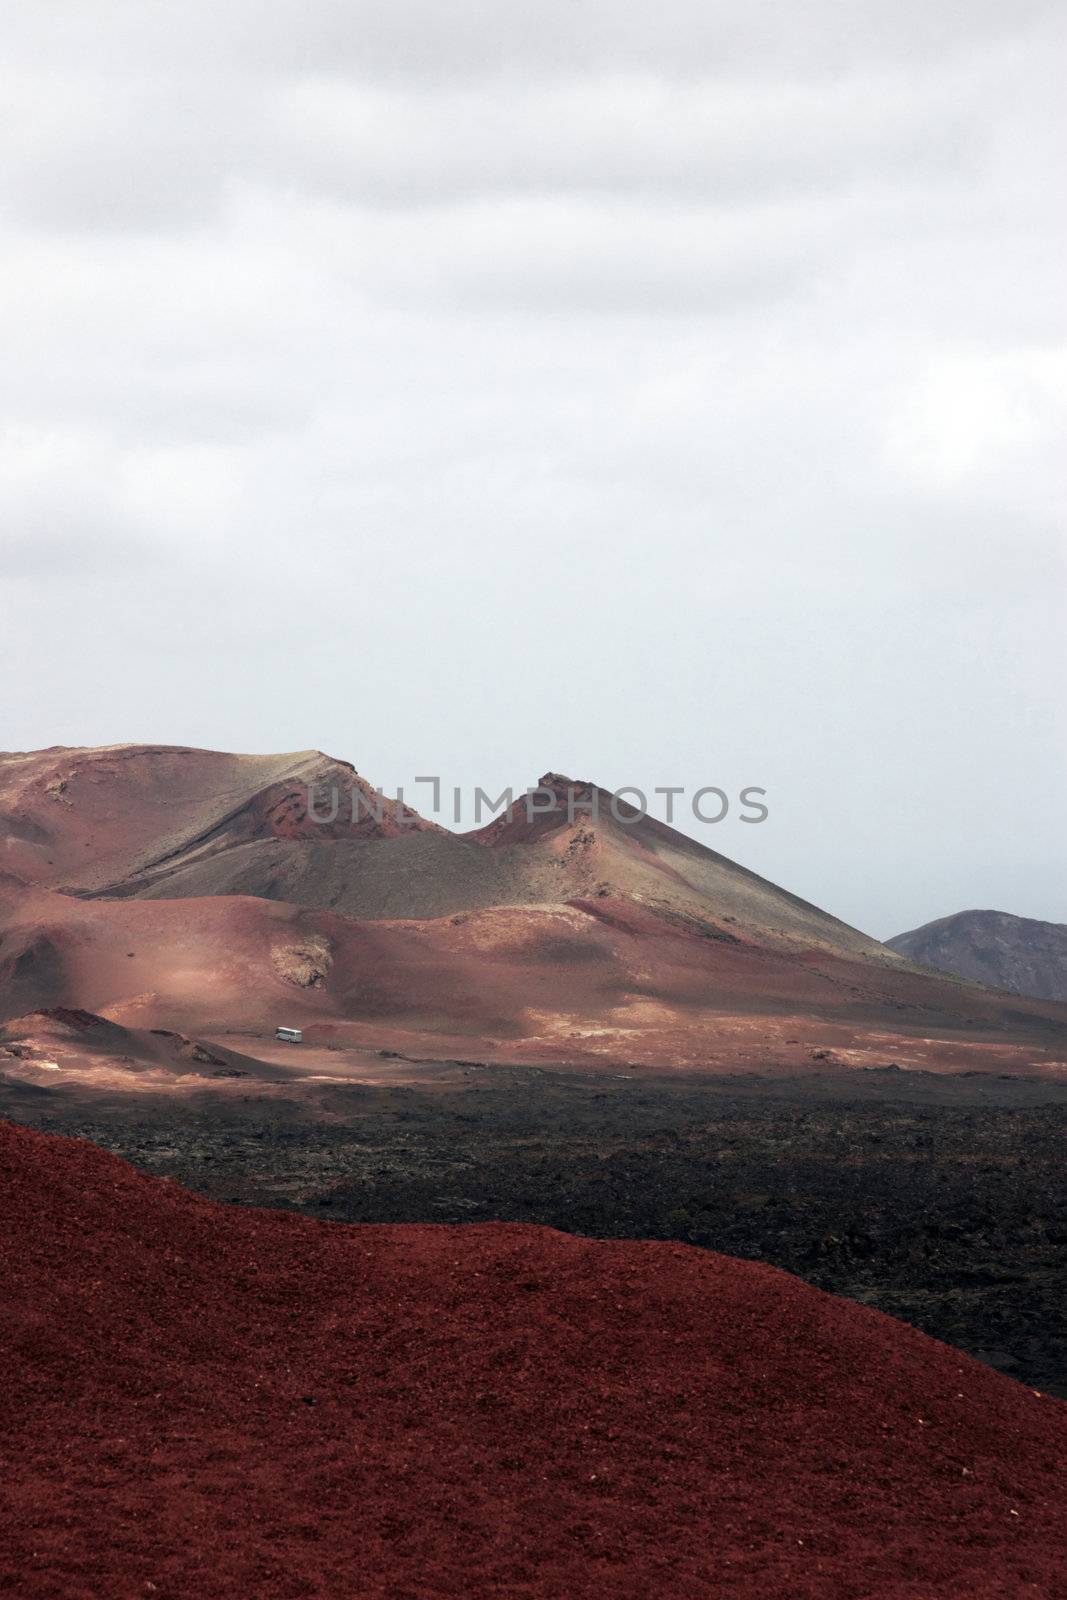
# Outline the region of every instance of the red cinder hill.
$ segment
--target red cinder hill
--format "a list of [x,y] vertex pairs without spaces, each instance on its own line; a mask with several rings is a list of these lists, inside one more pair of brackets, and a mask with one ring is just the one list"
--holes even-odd
[[[383,800],[347,765],[312,751],[294,756],[236,756],[197,750],[129,746],[118,750],[45,752],[38,756],[0,758],[0,808],[3,804],[3,761],[12,762],[7,817],[16,834],[44,830],[49,844],[28,855],[25,840],[8,863],[33,882],[109,898],[196,898],[239,895],[281,900],[365,920],[424,920],[491,907],[559,904],[585,897],[626,898],[661,914],[684,916],[726,936],[740,932],[772,946],[815,946],[893,960],[879,943],[667,825],[637,812],[597,786],[548,773],[539,780],[538,808],[555,794],[556,809],[528,812],[521,788],[513,807],[484,828],[455,835]],[[314,786],[316,816],[330,815],[332,795],[338,796],[338,815],[329,825],[308,818],[308,785]],[[358,789],[357,822],[352,824],[352,784]]]
[[[184,747],[127,745],[0,755],[0,868],[23,882],[84,896],[170,898],[242,895],[281,900],[364,919],[425,919],[497,905],[557,904],[590,895],[623,896],[660,911],[695,915],[726,931],[738,924],[768,943],[804,943],[886,957],[877,942],[653,818],[641,817],[604,790],[551,773],[541,778],[540,806],[554,792],[560,806],[529,819],[521,797],[510,814],[466,835],[452,834],[377,794],[351,765],[313,751],[279,755],[239,755]],[[308,813],[309,787],[314,792],[316,816],[328,816],[336,793],[338,812],[332,823],[313,820]],[[571,815],[566,801],[572,788],[578,804]]]
[[775,1270],[672,1244],[587,1241],[528,1226],[346,1226],[214,1205],[83,1144],[1,1126],[0,1131],[0,1303],[5,1380],[0,1387],[0,1592],[27,1600],[160,1596],[162,1600],[288,1600],[316,1596],[433,1600],[500,1596],[512,1600],[717,1600],[723,1596],[799,1600],[1051,1600],[1067,1592],[1067,1409],[878,1313],[822,1294]]
[[[285,841],[343,835],[347,839],[385,838],[432,829],[433,825],[389,800],[378,801],[371,786],[349,764],[312,751],[275,755],[241,755],[176,746],[120,745],[96,748],[55,748],[36,752],[0,754],[0,832],[4,846],[0,868],[27,882],[87,893],[143,887],[189,863],[203,864],[249,840]],[[329,793],[336,787],[341,801],[335,823],[312,822],[307,816],[308,785],[315,785],[316,809],[325,815]],[[354,787],[362,798],[353,827],[350,794]]]

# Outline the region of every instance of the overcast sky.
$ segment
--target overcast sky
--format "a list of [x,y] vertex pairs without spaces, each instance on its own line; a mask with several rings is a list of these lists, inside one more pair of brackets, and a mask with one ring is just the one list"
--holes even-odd
[[764,825],[689,826],[704,841],[878,936],[975,905],[1067,922],[1064,466],[1067,395],[1063,226],[1065,5],[1049,0],[256,0],[37,1],[5,6],[0,92],[0,522],[5,684],[0,746],[160,741],[259,751],[322,747],[387,786],[436,772],[450,785],[526,785],[548,767],[607,784],[763,785],[772,814]]

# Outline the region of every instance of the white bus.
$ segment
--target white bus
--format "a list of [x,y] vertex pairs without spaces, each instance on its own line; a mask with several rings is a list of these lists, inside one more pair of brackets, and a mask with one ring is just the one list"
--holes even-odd
[[292,1043],[302,1043],[302,1030],[295,1028],[280,1026],[276,1030],[276,1038],[279,1040]]

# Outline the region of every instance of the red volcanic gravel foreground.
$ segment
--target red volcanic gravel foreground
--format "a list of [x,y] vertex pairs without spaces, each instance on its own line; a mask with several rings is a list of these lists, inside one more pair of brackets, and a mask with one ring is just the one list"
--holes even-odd
[[90,1145],[0,1126],[0,1323],[3,1340],[0,1590],[4,1595],[169,1600],[492,1596],[614,1600],[843,1597],[1054,1597],[1067,1595],[1067,1409],[884,1316],[815,1291],[782,1272],[673,1244],[587,1241],[529,1226],[349,1226],[216,1205],[135,1171]]

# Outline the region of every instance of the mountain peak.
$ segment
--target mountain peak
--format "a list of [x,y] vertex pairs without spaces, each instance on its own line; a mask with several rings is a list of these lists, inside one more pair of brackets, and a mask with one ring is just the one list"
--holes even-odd
[[565,796],[568,789],[576,791],[589,790],[597,786],[591,784],[586,780],[575,780],[565,774],[549,771],[542,775],[538,781],[537,788],[549,790],[558,796]]

